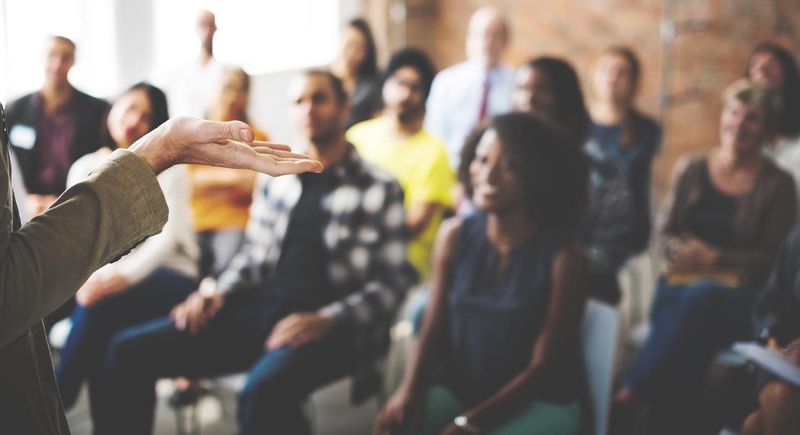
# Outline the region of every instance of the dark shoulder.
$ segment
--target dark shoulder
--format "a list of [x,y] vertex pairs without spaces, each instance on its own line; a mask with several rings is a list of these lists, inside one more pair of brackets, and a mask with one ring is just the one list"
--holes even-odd
[[27,110],[33,103],[33,97],[37,93],[33,92],[20,97],[10,102],[5,108],[5,110],[8,116],[15,116],[22,112]]
[[672,170],[672,178],[673,182],[688,177],[695,177],[707,168],[708,160],[708,152],[701,152],[703,153],[688,154],[682,155],[675,163]]
[[106,101],[102,99],[92,96],[86,93],[75,88],[73,88],[74,92],[74,97],[77,104],[83,107],[90,107],[96,110],[104,110],[110,107],[110,104]]
[[780,167],[770,158],[766,158],[764,161],[763,171],[766,178],[774,183],[778,186],[784,187],[787,186],[794,186],[795,184],[793,176],[788,172]]
[[554,276],[585,276],[589,270],[589,261],[582,247],[576,242],[568,242],[556,251],[552,266]]
[[[370,162],[367,161],[359,156],[355,156],[356,162],[357,173],[348,174],[357,178],[358,184],[368,189],[377,186],[381,188],[390,196],[403,195],[403,191],[398,181],[387,171]],[[354,149],[352,152],[356,152]]]
[[464,217],[456,216],[442,222],[439,228],[436,244],[436,251],[439,256],[443,255],[449,258],[456,249],[464,224]]
[[639,113],[639,119],[640,127],[644,133],[656,135],[660,134],[660,126],[658,122],[653,118],[645,114]]

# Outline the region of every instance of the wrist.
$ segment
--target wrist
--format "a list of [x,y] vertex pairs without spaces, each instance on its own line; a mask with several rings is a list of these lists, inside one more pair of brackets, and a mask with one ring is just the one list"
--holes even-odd
[[160,135],[154,134],[157,130],[154,130],[138,140],[128,150],[136,154],[148,164],[157,176],[171,165],[165,155],[165,145],[160,138]]
[[455,417],[453,421],[454,425],[462,430],[467,433],[474,434],[479,434],[481,433],[480,429],[471,422],[469,418],[465,415],[460,415]]

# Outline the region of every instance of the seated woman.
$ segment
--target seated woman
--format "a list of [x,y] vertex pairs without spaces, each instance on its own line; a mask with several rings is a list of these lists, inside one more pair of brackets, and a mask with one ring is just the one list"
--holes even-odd
[[[636,98],[642,79],[642,68],[637,56],[630,48],[617,46],[605,49],[596,60],[591,71],[590,89],[591,99],[590,109],[592,120],[590,141],[584,147],[593,162],[593,167],[603,169],[592,173],[592,189],[601,191],[592,193],[592,197],[597,198],[602,195],[603,201],[595,201],[592,206],[606,209],[603,214],[592,211],[590,218],[594,220],[587,227],[593,230],[594,247],[605,245],[606,252],[590,249],[590,256],[593,260],[592,295],[616,305],[622,297],[616,277],[616,271],[621,268],[627,258],[645,250],[649,243],[651,231],[651,168],[654,157],[660,147],[661,133],[659,125],[636,107]],[[622,228],[628,228],[621,236],[617,234]],[[615,185],[619,186],[626,185],[625,189],[616,189]],[[627,204],[626,208],[617,206]]]
[[579,330],[584,309],[587,260],[573,238],[586,199],[587,165],[580,151],[562,131],[527,113],[512,113],[493,118],[487,126],[475,132],[464,146],[461,162],[461,175],[478,211],[463,218],[455,218],[442,226],[436,248],[432,276],[432,300],[426,312],[418,351],[411,353],[401,385],[381,412],[375,424],[375,433],[444,434],[471,433],[506,434],[574,434],[578,430],[582,413],[579,403],[583,389]]
[[[590,140],[591,122],[577,75],[568,62],[562,59],[553,57],[538,57],[519,67],[514,77],[513,103],[515,110],[529,111],[561,126],[574,137],[578,146],[582,146],[590,162],[589,205],[580,228],[580,240],[590,261],[591,279],[590,296],[612,304],[618,303],[621,295],[617,274],[627,260],[643,246],[641,242],[632,242],[637,237],[649,238],[649,226],[641,236],[635,232],[633,223],[636,216],[649,216],[649,210],[638,210],[637,208],[650,208],[646,202],[633,201],[632,188],[624,165],[607,150],[603,149],[596,141]],[[649,165],[653,155],[651,152],[646,158],[636,162],[633,166]],[[619,67],[626,67],[626,62]]]
[[[191,227],[189,208],[190,185],[185,166],[176,166],[161,173],[158,178],[170,211],[168,220],[162,232],[150,238],[116,262],[107,265],[92,274],[76,295],[78,305],[72,315],[73,326],[61,352],[56,374],[65,407],[74,404],[84,379],[89,381],[90,402],[99,385],[97,381],[110,338],[118,331],[132,325],[167,314],[173,306],[182,301],[197,288],[197,268],[198,250]],[[110,109],[107,120],[107,145],[96,152],[83,157],[73,164],[68,177],[68,186],[81,181],[111,153],[113,148],[125,148],[167,120],[168,116],[166,97],[161,90],[149,84],[140,83],[131,87],[116,100]],[[131,194],[135,194],[135,180],[131,180]],[[97,405],[91,401],[91,408]]]
[[[776,260],[766,288],[760,295],[756,305],[756,322],[759,339],[766,341],[769,348],[782,353],[788,358],[800,365],[800,227],[796,227],[785,242]],[[774,378],[761,376],[758,400],[759,408],[746,419],[741,431],[742,435],[787,435],[800,433],[800,389]]]
[[779,100],[767,87],[742,79],[726,88],[720,124],[720,145],[697,157],[681,160],[659,222],[661,242],[668,264],[668,273],[659,280],[651,314],[651,333],[615,399],[619,405],[651,404],[651,423],[665,433],[682,433],[680,425],[686,424],[683,414],[691,408],[704,380],[715,352],[729,346],[733,341],[749,338],[751,330],[750,316],[759,288],[763,287],[771,264],[780,244],[795,222],[796,199],[793,179],[762,154],[762,146],[775,134],[779,112]]
[[781,95],[782,111],[776,137],[772,146],[766,148],[767,153],[772,157],[778,166],[795,176],[796,188],[800,189],[800,69],[794,56],[790,50],[776,43],[766,41],[758,44],[751,53],[747,64],[746,77],[754,81],[763,83]]
[[[747,417],[741,431],[741,435],[795,435],[800,433],[800,388],[781,380],[772,379],[761,388],[758,398],[759,408]],[[800,336],[790,343],[785,349],[781,350],[783,356],[800,366]]]
[[346,130],[356,124],[374,118],[381,110],[383,105],[381,91],[381,75],[378,69],[377,49],[373,35],[369,25],[364,18],[356,18],[349,21],[342,29],[339,50],[330,67],[331,72],[341,80],[349,96],[351,108],[350,115],[346,122]]
[[[194,226],[201,252],[200,261],[200,277],[215,276],[226,266],[243,242],[255,181],[254,171],[232,169],[199,165],[188,165],[192,188],[191,204]],[[239,67],[229,67],[223,68],[219,88],[207,113],[207,119],[215,121],[239,120],[252,125],[247,113],[250,88],[250,76]],[[254,127],[255,140],[268,140],[266,133]]]

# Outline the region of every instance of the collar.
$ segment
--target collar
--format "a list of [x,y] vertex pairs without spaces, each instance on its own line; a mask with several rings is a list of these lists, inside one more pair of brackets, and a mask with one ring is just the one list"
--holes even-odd
[[347,142],[348,150],[341,159],[327,167],[323,174],[330,174],[329,176],[338,181],[341,181],[353,176],[360,172],[360,168],[362,164],[362,160],[352,143]]

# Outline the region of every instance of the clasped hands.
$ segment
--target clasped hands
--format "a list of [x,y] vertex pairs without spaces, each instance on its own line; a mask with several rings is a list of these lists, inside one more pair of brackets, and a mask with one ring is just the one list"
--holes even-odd
[[[273,328],[271,333],[264,343],[265,350],[272,350],[282,347],[290,347],[295,348],[323,338],[331,332],[335,325],[335,319],[317,312],[303,312],[290,314],[278,322]],[[193,335],[199,333],[222,308],[225,303],[224,295],[214,292],[209,280],[204,280],[199,290],[190,295],[188,299],[171,310],[170,316],[178,330],[184,330]]]
[[675,265],[684,268],[697,268],[706,269],[714,266],[719,255],[718,251],[699,239],[692,237],[687,237],[683,238],[675,238],[670,241],[668,247],[671,259]]

